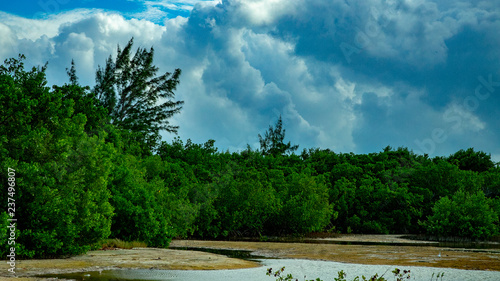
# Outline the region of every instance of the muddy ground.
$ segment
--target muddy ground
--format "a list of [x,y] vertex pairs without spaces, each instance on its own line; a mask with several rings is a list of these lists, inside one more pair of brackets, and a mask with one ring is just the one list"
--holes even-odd
[[[253,242],[218,241],[178,240],[172,242],[170,247],[187,247],[202,248],[248,250],[256,255],[272,257],[323,260],[339,262],[376,265],[419,266],[463,269],[472,270],[487,270],[500,271],[500,249],[481,249],[451,248],[437,247],[437,242],[419,241],[405,239],[400,235],[345,235],[335,238],[315,239],[315,242],[324,242],[325,244],[297,243]],[[404,246],[390,245],[326,244],[330,241],[341,242],[387,243],[404,244]]]
[[[488,250],[458,249],[436,247],[433,243],[408,240],[396,235],[350,235],[333,238],[317,239],[317,242],[369,242],[404,243],[404,246],[386,245],[363,245],[292,243],[217,241],[182,240],[173,240],[170,247],[187,247],[221,249],[248,250],[257,255],[271,257],[309,259],[364,264],[372,264],[406,266],[419,266],[500,271],[500,249]],[[87,254],[66,259],[30,260],[16,260],[16,276],[25,278],[12,278],[12,274],[7,271],[9,266],[5,261],[0,264],[0,280],[41,280],[32,276],[43,274],[82,271],[91,271],[124,268],[171,269],[213,269],[230,269],[256,267],[261,266],[255,262],[231,258],[225,256],[197,251],[188,251],[168,249],[144,248],[138,248],[129,250],[122,249],[102,251],[92,251]],[[406,244],[417,244],[419,246],[410,246]]]
[[11,280],[15,281],[26,280],[47,280],[40,278],[35,278],[31,276],[46,274],[67,273],[81,271],[94,271],[127,268],[128,269],[169,269],[192,270],[205,269],[209,270],[222,269],[233,269],[257,267],[260,266],[258,262],[247,261],[239,259],[229,258],[223,255],[219,255],[202,252],[152,248],[135,248],[133,249],[124,249],[91,251],[84,255],[63,259],[27,260],[20,260],[16,261],[16,276],[21,277],[32,277],[27,279],[16,279],[8,270],[10,267],[4,260],[0,266],[0,280]]

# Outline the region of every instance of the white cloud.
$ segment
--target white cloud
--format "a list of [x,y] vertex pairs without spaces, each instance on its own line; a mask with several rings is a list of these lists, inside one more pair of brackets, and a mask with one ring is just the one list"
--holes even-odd
[[80,73],[91,73],[95,71],[96,67],[94,64],[94,44],[93,40],[85,35],[85,33],[72,33],[74,32],[68,34],[67,39],[63,42],[57,42],[56,49],[58,56],[68,58],[72,58],[77,66]]
[[356,96],[355,92],[354,91],[356,85],[354,84],[356,83],[350,83],[343,80],[345,79],[340,78],[339,79],[335,84],[335,89],[343,96],[344,100],[347,99],[353,100]]
[[12,56],[14,55],[17,44],[18,44],[17,39],[14,34],[10,27],[4,24],[0,23],[0,35],[2,39],[0,42],[0,58],[7,58],[8,56]]
[[18,39],[26,39],[34,41],[44,35],[51,38],[57,35],[61,26],[65,24],[75,23],[87,18],[96,12],[92,10],[75,10],[55,15],[51,15],[45,18],[39,19],[29,19],[13,15],[0,11],[0,21],[14,30]]
[[[282,115],[289,140],[306,148],[312,147],[331,148],[337,151],[373,152],[387,146],[415,146],[415,141],[430,138],[434,128],[450,129],[455,123],[446,121],[442,115],[457,101],[464,97],[460,89],[475,89],[477,75],[487,75],[500,64],[494,60],[500,56],[497,49],[500,39],[494,35],[500,22],[499,8],[484,2],[473,5],[464,1],[449,6],[446,2],[417,1],[368,1],[318,0],[300,1],[268,0],[196,1],[167,0],[163,1],[143,1],[149,9],[135,16],[142,19],[129,19],[119,14],[94,10],[72,11],[37,20],[30,20],[0,13],[1,56],[15,56],[17,51],[23,51],[34,64],[49,62],[48,76],[51,83],[60,84],[67,81],[65,70],[74,58],[81,84],[93,85],[96,65],[103,65],[110,54],[115,54],[117,44],[125,45],[131,37],[135,37],[135,47],[155,48],[155,63],[163,72],[181,68],[183,72],[175,97],[186,102],[183,111],[172,119],[172,123],[180,125],[180,137],[202,143],[212,137],[222,149],[244,149],[247,143],[258,146],[257,134],[262,133]],[[499,100],[493,96],[471,115],[463,110],[457,115],[461,120],[460,130],[447,131],[448,142],[436,147],[436,153],[477,143],[477,136],[491,129]],[[498,155],[499,135],[492,133],[480,144]],[[343,41],[361,50],[347,62],[339,46]],[[190,17],[169,18],[168,11],[192,11]],[[471,66],[467,54],[472,52],[479,61]],[[360,31],[368,37],[369,41],[361,42]],[[472,77],[469,84],[458,84],[467,82],[467,77]],[[451,39],[457,40],[456,46],[450,43]]]
[[250,21],[251,24],[256,25],[268,25],[273,23],[282,16],[296,13],[296,7],[299,1],[275,0],[241,0],[230,2],[233,4],[239,5],[239,12]]
[[184,12],[189,12],[193,9],[195,5],[202,7],[212,7],[220,3],[219,1],[203,0],[205,1],[195,0],[162,0],[158,1],[140,0],[145,5],[145,10],[131,15],[134,18],[149,20],[156,23],[168,21],[169,18],[173,18],[172,14],[173,15],[177,15]]
[[147,0],[143,2],[149,6],[160,6],[167,7],[170,9],[182,9],[191,10],[195,5],[210,6],[214,6],[220,3],[220,1],[218,0],[171,0],[149,1]]
[[472,132],[477,132],[486,129],[486,123],[479,118],[474,112],[480,104],[477,99],[472,102],[467,102],[468,99],[462,103],[458,103],[454,102],[447,107],[442,116],[443,121],[447,124],[446,129],[452,134],[457,134],[462,136]]
[[[132,19],[128,20],[118,14],[106,13],[96,10],[94,14],[89,14],[86,18],[76,22],[71,22],[61,23],[60,27],[56,36],[49,38],[54,47],[54,53],[44,59],[49,60],[48,77],[52,79],[53,83],[60,84],[67,81],[67,77],[61,71],[68,67],[72,59],[74,59],[77,67],[77,74],[83,84],[93,85],[95,72],[98,65],[104,65],[106,60],[109,55],[114,55],[118,44],[123,47],[133,36],[136,47],[148,48],[160,45],[160,41],[166,28],[145,20]],[[35,48],[35,54],[45,50],[42,48]],[[27,40],[25,44],[30,45],[35,42]]]
[[188,10],[188,11],[192,10],[195,5],[208,6],[214,6],[220,3],[220,1],[216,0],[215,1],[209,0],[173,0],[148,1],[147,0],[143,3],[148,7],[163,7],[172,10]]

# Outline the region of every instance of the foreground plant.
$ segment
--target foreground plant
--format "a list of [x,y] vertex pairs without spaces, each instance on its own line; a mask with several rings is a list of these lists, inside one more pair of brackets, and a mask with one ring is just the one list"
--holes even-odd
[[[282,267],[282,268],[273,273],[272,268],[268,268],[266,275],[271,276],[277,277],[276,281],[285,281],[294,280],[294,278],[291,274],[289,274],[285,277],[280,275],[284,272],[285,268],[286,267]],[[298,279],[295,279],[296,280],[298,281]],[[319,281],[319,277],[318,280]]]
[[[272,268],[268,268],[266,275],[276,277],[276,281],[298,281],[298,279],[293,277],[292,274],[287,274],[285,277],[284,273],[285,267],[282,268],[274,272],[273,272]],[[395,268],[392,272],[397,281],[409,280],[411,277],[410,270],[402,270]],[[378,277],[378,273],[367,279],[365,276],[357,276],[351,281],[389,281],[383,277],[385,273]],[[342,270],[338,272],[337,271],[338,277],[333,279],[335,281],[347,281],[346,276],[348,275]],[[438,273],[436,276],[436,280],[442,280],[444,273]],[[324,281],[319,278],[314,279],[306,280],[304,281]],[[435,275],[433,272],[431,279],[432,281]]]
[[147,247],[147,244],[143,242],[139,241],[125,241],[118,239],[114,238],[116,239],[105,239],[95,244],[94,248],[103,250],[110,249],[114,249],[118,248],[123,249],[144,248]]
[[[436,276],[436,280],[435,278],[436,281],[439,280],[443,280],[444,274],[444,272],[440,272],[442,273],[438,273]],[[435,275],[434,272],[431,277],[431,281],[432,281]]]

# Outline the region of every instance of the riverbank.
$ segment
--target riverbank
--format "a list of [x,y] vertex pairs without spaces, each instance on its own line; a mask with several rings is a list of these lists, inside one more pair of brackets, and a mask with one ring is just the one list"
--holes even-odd
[[16,272],[15,276],[29,278],[25,279],[16,278],[7,270],[11,267],[5,262],[0,265],[0,279],[17,281],[24,280],[34,281],[35,280],[47,280],[33,277],[44,274],[53,274],[88,271],[99,271],[117,269],[157,269],[180,270],[203,270],[234,269],[258,267],[261,265],[256,262],[225,257],[227,256],[195,251],[187,251],[167,249],[149,248],[135,248],[133,249],[123,249],[91,251],[84,255],[63,259],[23,260],[16,261]]
[[[436,242],[408,240],[399,235],[348,235],[339,237],[315,239],[315,241],[308,240],[307,243],[265,242],[217,241],[185,240],[173,240],[170,247],[206,248],[219,249],[248,250],[259,256],[279,258],[287,258],[317,260],[373,265],[417,266],[474,270],[481,270],[500,271],[500,249],[483,250],[479,249],[457,248],[435,247]],[[357,245],[356,242],[373,243],[381,243],[381,245]],[[330,244],[331,241],[349,243],[353,244]]]
[[[239,241],[222,241],[176,240],[172,241],[170,249],[142,248],[92,251],[84,255],[63,259],[31,260],[16,260],[16,276],[25,278],[15,278],[7,271],[10,266],[6,263],[0,264],[0,276],[2,280],[30,281],[44,280],[33,276],[44,274],[66,273],[80,271],[95,271],[117,269],[137,269],[200,270],[235,269],[260,267],[260,263],[199,251],[175,250],[176,247],[240,250],[252,251],[255,255],[267,257],[331,261],[352,264],[410,266],[448,268],[475,270],[500,271],[500,249],[485,250],[437,247],[432,242],[408,240],[398,235],[348,235],[339,237],[315,239],[314,243],[245,242]],[[357,242],[372,243],[387,243],[382,245],[356,245]],[[333,241],[354,244],[328,244]],[[400,246],[412,243],[418,246]]]

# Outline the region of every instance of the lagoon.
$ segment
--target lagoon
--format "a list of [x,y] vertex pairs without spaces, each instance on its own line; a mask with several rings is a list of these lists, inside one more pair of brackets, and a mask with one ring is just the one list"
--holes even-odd
[[[261,267],[245,269],[225,270],[154,270],[142,269],[138,270],[134,269],[114,270],[98,272],[83,272],[68,274],[45,275],[42,277],[50,277],[67,278],[82,281],[127,281],[131,280],[150,281],[168,280],[171,281],[275,281],[274,277],[266,276],[267,268],[272,268],[277,270],[285,265],[285,273],[292,273],[294,277],[299,280],[320,278],[325,281],[333,281],[338,271],[342,270],[347,273],[347,280],[351,280],[356,276],[364,275],[368,277],[377,273],[380,275],[385,273],[384,277],[392,281],[394,278],[391,272],[397,266],[381,265],[367,265],[343,263],[327,261],[321,261],[297,259],[259,259]],[[436,274],[444,272],[444,278],[441,280],[457,280],[464,281],[487,280],[496,281],[500,280],[500,272],[494,271],[463,270],[457,269],[410,266],[405,266],[397,268],[411,270],[411,280],[431,280],[432,273]]]

